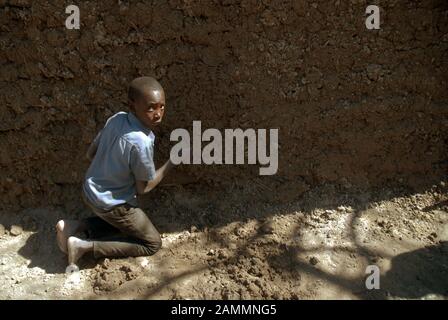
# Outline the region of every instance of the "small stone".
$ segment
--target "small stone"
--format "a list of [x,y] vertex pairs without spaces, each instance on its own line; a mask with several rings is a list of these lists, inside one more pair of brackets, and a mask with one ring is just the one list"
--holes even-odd
[[367,66],[367,77],[372,81],[377,81],[381,78],[382,74],[382,68],[380,65],[372,64]]
[[106,258],[100,263],[100,267],[103,269],[107,270],[110,266],[110,260],[107,258]]
[[272,234],[274,230],[274,228],[272,222],[268,222],[264,224],[263,224],[260,229],[263,232],[261,233],[268,234]]
[[212,249],[210,249],[208,253],[209,256],[211,256],[215,254],[215,251]]
[[434,232],[429,235],[426,237],[430,240],[433,241],[437,238],[437,233]]
[[149,260],[145,257],[139,257],[137,258],[136,259],[136,260],[139,265],[144,268],[148,266],[149,264]]
[[236,274],[238,270],[235,266],[230,266],[227,271],[229,274]]
[[198,230],[196,226],[191,226],[190,231],[192,233],[197,232],[197,230]]
[[16,225],[12,225],[10,231],[10,232],[13,236],[17,236],[21,234],[22,234],[23,230],[22,227]]
[[311,257],[309,260],[309,261],[312,265],[316,265],[320,262],[319,261],[316,257]]
[[218,258],[221,259],[227,259],[228,257],[228,255],[225,251],[221,250],[220,250],[218,254]]
[[259,290],[257,286],[253,283],[249,283],[247,286],[248,290],[253,293],[257,293]]
[[5,227],[1,224],[0,225],[0,236],[3,236],[4,235],[6,230],[5,231]]

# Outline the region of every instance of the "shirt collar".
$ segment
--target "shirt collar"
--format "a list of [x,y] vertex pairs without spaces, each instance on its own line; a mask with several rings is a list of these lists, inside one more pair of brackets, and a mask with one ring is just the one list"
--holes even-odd
[[140,121],[133,113],[134,112],[128,112],[128,120],[132,125],[137,127],[143,132],[147,135],[154,139],[155,137],[152,131],[148,128],[143,125]]

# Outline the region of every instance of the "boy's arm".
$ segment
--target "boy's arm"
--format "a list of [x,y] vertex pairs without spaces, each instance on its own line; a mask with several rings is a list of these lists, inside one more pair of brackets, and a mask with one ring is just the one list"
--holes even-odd
[[89,147],[87,152],[86,155],[87,159],[90,161],[92,161],[96,153],[97,149],[97,144],[96,146],[93,142]]
[[141,195],[141,194],[145,194],[149,192],[156,187],[174,166],[174,165],[169,159],[164,165],[157,170],[156,169],[155,177],[153,180],[147,181],[136,180],[136,185],[137,193]]
[[101,135],[102,131],[100,131],[97,135],[94,140],[89,147],[87,152],[86,156],[89,161],[92,161],[96,153]]

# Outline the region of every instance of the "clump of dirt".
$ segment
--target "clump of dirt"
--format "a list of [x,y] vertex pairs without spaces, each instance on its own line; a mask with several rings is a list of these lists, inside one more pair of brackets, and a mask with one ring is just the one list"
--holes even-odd
[[[210,277],[223,286],[215,297],[221,299],[250,299],[256,297],[267,299],[277,299],[281,297],[285,299],[297,297],[294,288],[300,284],[300,273],[292,267],[289,259],[277,259],[270,261],[269,257],[274,254],[278,254],[285,246],[278,235],[281,231],[276,228],[277,235],[272,231],[268,234],[261,230],[264,226],[253,219],[243,224],[231,224],[214,233],[213,239],[220,239],[222,245],[209,254],[208,265],[210,269]],[[241,247],[241,241],[249,243]]]
[[129,281],[136,279],[142,271],[142,268],[127,261],[122,261],[118,264],[112,264],[109,259],[105,259],[102,263],[95,267],[94,272],[96,273],[93,282],[93,287],[96,292],[100,292],[103,291],[107,292],[112,291],[116,289],[120,286]]

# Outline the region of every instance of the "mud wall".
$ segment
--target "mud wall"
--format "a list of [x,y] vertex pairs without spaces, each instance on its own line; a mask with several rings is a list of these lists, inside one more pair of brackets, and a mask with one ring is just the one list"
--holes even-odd
[[[179,127],[191,128],[193,120],[201,120],[203,128],[279,128],[279,171],[275,177],[258,177],[258,166],[182,166],[172,181],[193,181],[205,185],[240,184],[257,179],[274,192],[288,180],[288,189],[299,192],[318,184],[328,182],[352,185],[373,186],[398,183],[415,184],[437,180],[445,174],[447,166],[448,93],[447,89],[448,7],[446,1],[345,1],[217,0],[203,1],[181,0],[159,1],[52,1],[0,0],[0,182],[1,206],[12,209],[61,203],[79,199],[79,188],[88,165],[84,155],[90,142],[109,116],[126,108],[126,85],[132,78],[142,75],[152,75],[159,79],[167,92],[167,113],[163,128],[158,133],[158,160],[168,156],[170,130]],[[369,3],[381,6],[381,30],[366,30],[364,10]],[[81,30],[66,30],[65,6],[77,3],[81,12]]]

